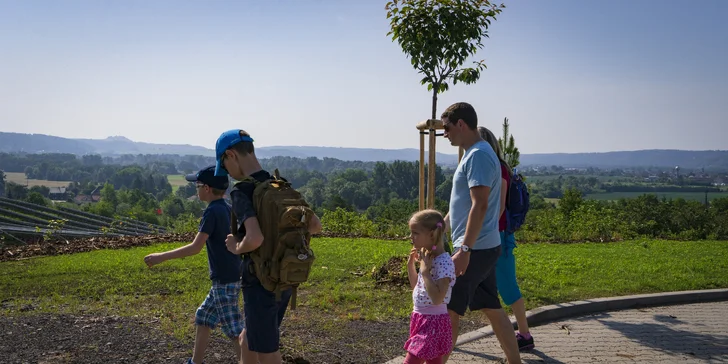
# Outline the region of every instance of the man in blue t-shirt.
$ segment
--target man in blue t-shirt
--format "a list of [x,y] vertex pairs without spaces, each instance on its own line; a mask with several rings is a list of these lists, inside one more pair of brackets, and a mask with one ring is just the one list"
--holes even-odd
[[198,254],[205,245],[207,253],[212,286],[205,300],[197,310],[195,315],[196,335],[193,357],[188,360],[187,364],[202,364],[212,329],[219,323],[224,334],[231,339],[238,361],[242,362],[242,350],[239,343],[240,336],[244,329],[244,322],[238,305],[241,288],[241,256],[229,252],[225,243],[226,238],[230,231],[230,208],[223,198],[229,185],[228,178],[214,176],[215,166],[211,166],[193,174],[186,176],[187,181],[196,183],[197,193],[200,200],[208,203],[201,220],[198,233],[192,243],[167,252],[150,254],[143,259],[150,268],[169,259],[181,258]]
[[465,315],[466,309],[483,311],[489,320],[510,364],[521,362],[516,339],[507,315],[501,306],[496,285],[495,266],[500,255],[501,243],[498,226],[501,196],[501,173],[499,160],[491,146],[481,138],[477,126],[477,115],[473,107],[468,103],[460,102],[449,106],[441,116],[445,132],[444,136],[449,139],[452,145],[463,148],[464,154],[454,174],[450,200],[449,211],[445,218],[446,227],[450,227],[454,251],[452,257],[457,277],[448,306],[452,326],[453,344],[457,341],[460,317]]

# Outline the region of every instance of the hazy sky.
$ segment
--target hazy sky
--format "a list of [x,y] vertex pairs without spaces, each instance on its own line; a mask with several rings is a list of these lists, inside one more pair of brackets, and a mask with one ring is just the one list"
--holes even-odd
[[[383,0],[193,1],[71,1],[0,0],[0,131],[49,134],[66,137],[99,138],[120,134],[136,141],[212,146],[220,132],[234,127],[249,130],[259,146],[286,145],[347,146],[385,148],[419,148],[416,123],[430,116],[431,96],[401,49],[385,34],[390,31]],[[438,114],[455,101],[470,101],[479,113],[480,123],[500,134],[502,119],[508,116],[521,153],[581,152],[661,148],[676,149],[728,149],[728,5],[728,0],[670,1],[644,0],[599,1],[593,0],[554,1],[522,0],[504,2],[507,7],[490,28],[490,37],[475,58],[485,60],[488,67],[477,85],[456,85],[439,97]],[[457,152],[442,138],[438,149],[449,154]]]

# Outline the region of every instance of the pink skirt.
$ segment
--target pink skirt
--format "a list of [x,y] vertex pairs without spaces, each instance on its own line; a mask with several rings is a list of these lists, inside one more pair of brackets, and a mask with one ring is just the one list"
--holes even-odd
[[448,314],[428,315],[413,312],[411,317],[410,326],[410,336],[404,345],[404,350],[421,359],[430,360],[448,354],[452,347],[452,331],[450,318]]

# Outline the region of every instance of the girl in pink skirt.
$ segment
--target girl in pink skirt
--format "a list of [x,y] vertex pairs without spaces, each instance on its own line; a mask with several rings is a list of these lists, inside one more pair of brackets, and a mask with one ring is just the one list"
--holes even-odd
[[[404,363],[409,364],[423,363],[434,364],[442,364],[444,356],[450,352],[453,344],[451,324],[447,309],[447,305],[450,300],[451,290],[456,280],[454,265],[450,256],[444,249],[443,237],[445,224],[441,213],[435,210],[428,209],[416,213],[411,217],[409,224],[413,246],[407,264],[408,275],[413,294],[414,309],[411,317],[410,328],[410,336],[403,348],[408,351]],[[416,270],[416,262],[419,262],[419,274]]]

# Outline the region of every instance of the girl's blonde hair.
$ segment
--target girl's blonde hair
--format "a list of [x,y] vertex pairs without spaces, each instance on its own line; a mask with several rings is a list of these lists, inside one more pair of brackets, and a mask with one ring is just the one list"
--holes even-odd
[[443,236],[445,228],[445,224],[443,216],[439,211],[432,209],[427,209],[414,213],[411,218],[410,221],[414,224],[430,230],[435,231],[435,245],[440,246],[443,242]]
[[478,129],[481,137],[490,144],[493,149],[498,157],[499,160],[505,167],[511,177],[512,174],[511,168],[505,160],[504,155],[497,138],[495,136],[490,130],[483,126],[479,126]]

